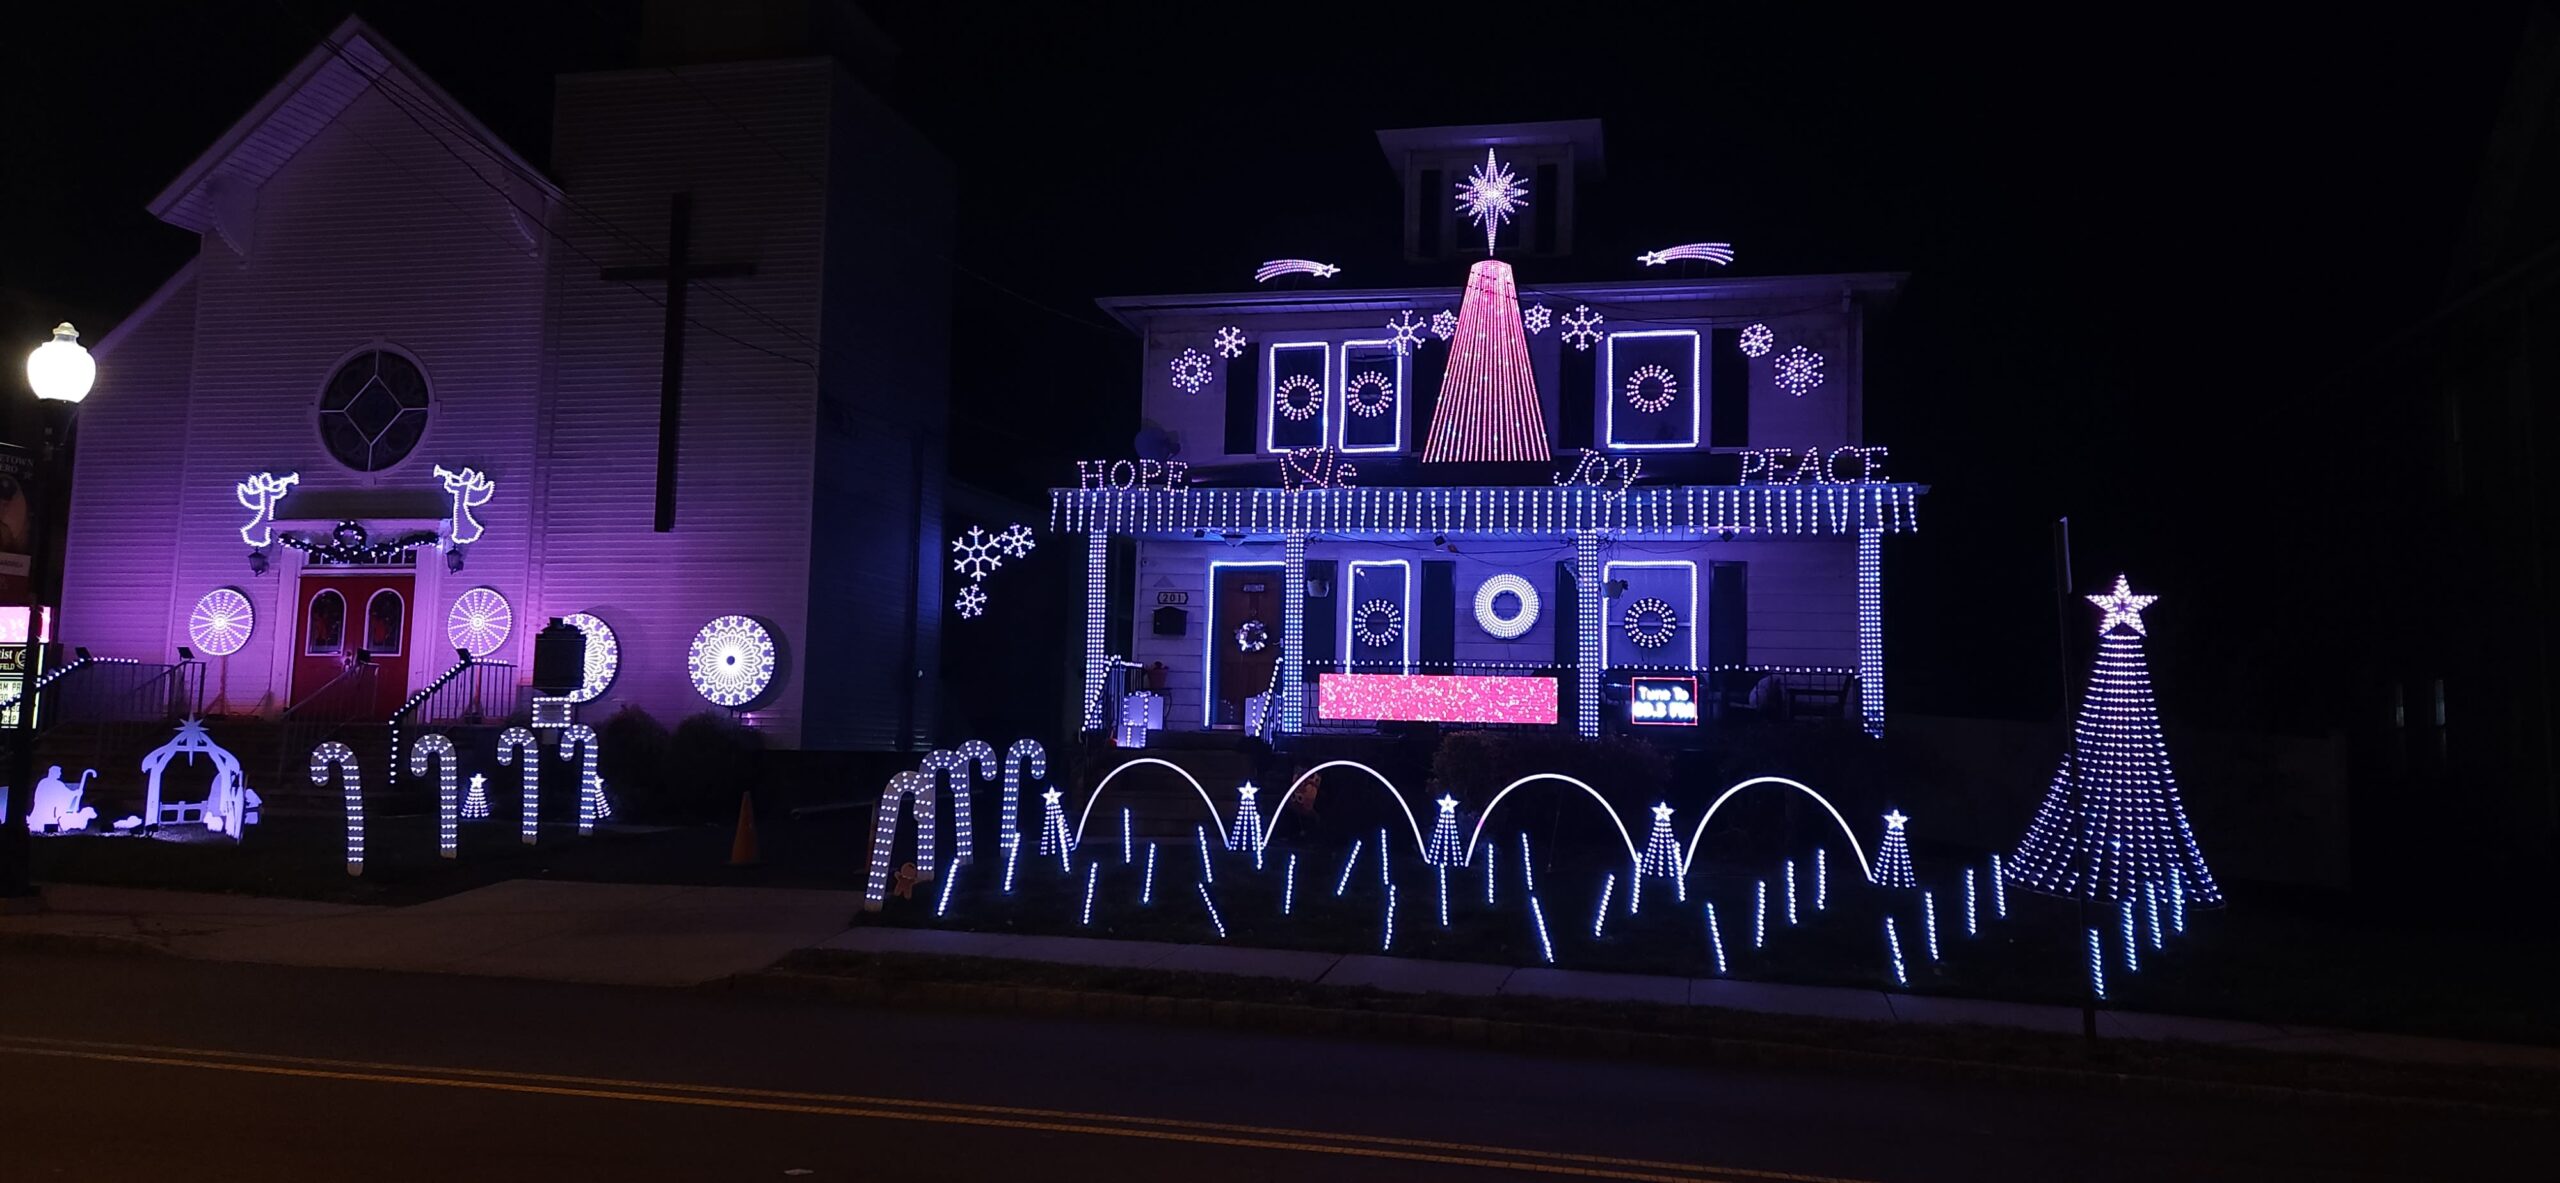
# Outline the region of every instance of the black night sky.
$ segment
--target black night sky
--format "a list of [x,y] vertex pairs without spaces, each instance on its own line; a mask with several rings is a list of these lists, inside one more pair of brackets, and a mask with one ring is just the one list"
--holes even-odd
[[[1910,286],[1869,336],[1868,440],[1892,446],[1896,475],[1934,483],[1920,533],[1888,548],[1888,642],[1901,709],[2043,717],[2055,701],[2048,522],[2071,515],[2082,591],[2121,567],[2162,596],[2152,652],[2172,709],[2209,723],[2296,729],[2325,717],[2297,677],[2336,643],[2298,603],[2336,573],[2313,563],[2341,528],[2320,514],[2324,441],[2369,417],[2330,378],[2441,298],[2523,12],[2517,6],[2440,6],[2340,23],[2212,10],[2074,10],[1963,20],[1898,5],[1861,13],[1777,6],[1295,6],[865,6],[903,52],[885,91],[958,164],[962,185],[955,473],[1025,499],[1079,456],[1127,454],[1138,386],[1135,343],[1090,305],[1096,295],[1238,289],[1260,258],[1295,254],[1344,262],[1346,286],[1434,281],[1397,265],[1396,183],[1371,133],[1383,127],[1588,117],[1606,120],[1607,175],[1586,194],[1575,270],[1523,281],[1635,278],[1637,249],[1705,238],[1735,243],[1738,274],[1907,270]],[[65,315],[96,339],[193,251],[193,240],[141,208],[346,13],[333,3],[44,5],[13,16],[6,67],[6,170],[0,170],[0,309],[10,341],[32,342]],[[546,160],[552,75],[630,63],[637,5],[366,2],[356,9],[531,160]]]

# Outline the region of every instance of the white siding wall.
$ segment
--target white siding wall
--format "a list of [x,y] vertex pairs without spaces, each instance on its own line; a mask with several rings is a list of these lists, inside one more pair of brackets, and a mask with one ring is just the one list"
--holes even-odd
[[[779,641],[778,688],[755,721],[778,745],[796,745],[800,733],[813,478],[822,198],[830,78],[827,64],[809,61],[571,76],[559,82],[556,174],[578,211],[560,219],[576,250],[562,253],[557,325],[558,377],[547,415],[544,493],[551,533],[543,555],[541,605],[550,615],[591,610],[618,630],[623,663],[619,681],[591,713],[601,718],[622,704],[640,705],[668,725],[711,707],[692,689],[685,664],[691,637],[714,616],[735,613],[761,618]],[[676,530],[653,532],[663,284],[643,282],[640,290],[597,278],[597,267],[663,263],[670,194],[693,193],[693,259],[754,264],[754,275],[697,283],[690,296]]]
[[[99,378],[80,411],[59,639],[103,656],[168,661],[185,637],[184,622],[169,620],[173,552],[177,547],[180,468],[174,458],[183,454],[194,343],[196,292],[191,272],[181,272],[155,307],[147,306],[134,322],[118,326],[114,348],[98,348]],[[250,586],[244,566],[238,583]]]
[[[113,627],[118,646],[153,644],[154,656],[185,636],[186,617],[203,591],[234,585],[248,593],[258,615],[257,634],[215,673],[232,709],[279,704],[285,695],[296,553],[280,547],[268,575],[249,574],[233,485],[256,470],[303,473],[284,510],[333,490],[441,490],[431,468],[472,464],[495,477],[499,493],[478,515],[489,529],[462,576],[444,576],[432,555],[421,567],[413,617],[412,684],[444,669],[444,612],[459,589],[488,583],[525,611],[533,428],[540,353],[545,260],[514,226],[507,203],[379,93],[367,93],[257,192],[253,247],[246,257],[207,234],[196,262],[192,347],[119,349],[117,362],[167,404],[167,420],[85,439],[80,480],[91,501],[76,521],[68,597],[102,624],[139,593],[96,593],[119,580],[111,555],[144,544],[165,568],[156,623],[137,617]],[[345,356],[382,344],[415,356],[432,386],[431,425],[411,456],[385,472],[358,475],[343,468],[322,449],[313,416],[321,386]],[[531,631],[519,628],[499,658],[524,662]],[[159,310],[175,333],[179,300]],[[165,470],[169,478],[136,478],[136,466]]]

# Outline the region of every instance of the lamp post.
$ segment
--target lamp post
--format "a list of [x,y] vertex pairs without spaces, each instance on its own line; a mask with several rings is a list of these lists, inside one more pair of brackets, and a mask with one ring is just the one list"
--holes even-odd
[[26,582],[27,637],[16,720],[5,769],[7,792],[0,796],[0,907],[35,896],[31,880],[30,837],[22,818],[32,805],[36,709],[33,686],[43,667],[44,635],[40,625],[44,584],[51,573],[46,569],[47,525],[58,498],[57,449],[69,430],[71,417],[94,383],[97,365],[67,321],[54,328],[53,337],[30,352],[26,365],[28,385],[37,397],[42,439],[30,476]]

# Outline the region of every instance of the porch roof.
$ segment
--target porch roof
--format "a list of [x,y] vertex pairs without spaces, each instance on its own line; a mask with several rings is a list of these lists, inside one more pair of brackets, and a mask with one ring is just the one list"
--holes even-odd
[[1228,488],[1051,489],[1050,526],[1053,532],[1181,536],[1197,532],[1270,536],[1301,532],[1331,535],[1567,536],[1589,530],[1617,537],[1696,538],[1719,535],[1779,536],[1917,532],[1916,503],[1928,486],[1909,483],[1649,486],[1618,492],[1586,487],[1502,486],[1320,489]]

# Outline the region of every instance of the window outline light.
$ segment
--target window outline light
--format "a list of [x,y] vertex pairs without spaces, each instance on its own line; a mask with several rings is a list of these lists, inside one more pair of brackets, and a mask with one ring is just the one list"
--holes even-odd
[[1360,599],[1356,594],[1358,570],[1364,567],[1399,567],[1404,573],[1402,604],[1403,626],[1399,631],[1399,673],[1410,673],[1412,669],[1416,623],[1412,561],[1405,559],[1384,560],[1350,560],[1345,563],[1342,581],[1344,612],[1343,647],[1343,672],[1354,672],[1351,654],[1354,640],[1354,625]]
[[[1214,627],[1203,628],[1203,729],[1214,728],[1214,709],[1218,697],[1209,677],[1216,669],[1216,650],[1222,631]],[[1217,622],[1217,596],[1220,570],[1233,568],[1270,568],[1280,570],[1285,583],[1286,560],[1213,560],[1210,565],[1207,593],[1207,622]]]
[[[1603,563],[1602,579],[1604,584],[1615,578],[1615,572],[1620,568],[1684,568],[1688,571],[1689,589],[1687,615],[1681,623],[1688,651],[1688,668],[1700,669],[1697,649],[1700,631],[1700,593],[1697,562],[1693,560],[1611,560]],[[1601,655],[1604,668],[1617,665],[1610,658],[1609,650],[1625,630],[1604,630],[1604,647]],[[1627,664],[1646,664],[1640,661]]]
[[[1607,380],[1607,400],[1604,405],[1606,449],[1611,450],[1639,450],[1697,449],[1700,445],[1701,404],[1714,393],[1702,382],[1700,333],[1694,329],[1654,329],[1604,333],[1604,375]],[[1689,373],[1698,390],[1689,401],[1689,437],[1682,441],[1622,442],[1615,435],[1614,411],[1619,395],[1614,357],[1615,342],[1621,338],[1653,338],[1683,336],[1689,337]]]
[[[1397,347],[1397,341],[1391,338],[1378,340],[1346,340],[1337,345],[1337,355],[1340,361],[1341,387],[1334,395],[1335,402],[1344,406],[1344,413],[1336,417],[1332,430],[1336,448],[1345,454],[1369,454],[1398,453],[1405,450],[1404,429],[1412,407],[1410,366],[1411,349]],[[1351,370],[1347,352],[1353,347],[1385,347],[1394,358],[1396,390],[1394,403],[1388,411],[1396,427],[1393,442],[1387,445],[1351,445],[1346,434],[1353,417],[1348,411],[1347,401]]]
[[1318,447],[1324,446],[1323,441],[1333,437],[1333,344],[1323,341],[1285,341],[1266,345],[1266,357],[1261,385],[1262,416],[1265,424],[1264,453],[1282,456],[1294,449],[1277,445],[1276,428],[1282,417],[1277,413],[1276,398],[1279,380],[1278,355],[1283,350],[1316,350],[1320,363],[1318,379],[1317,431]]

